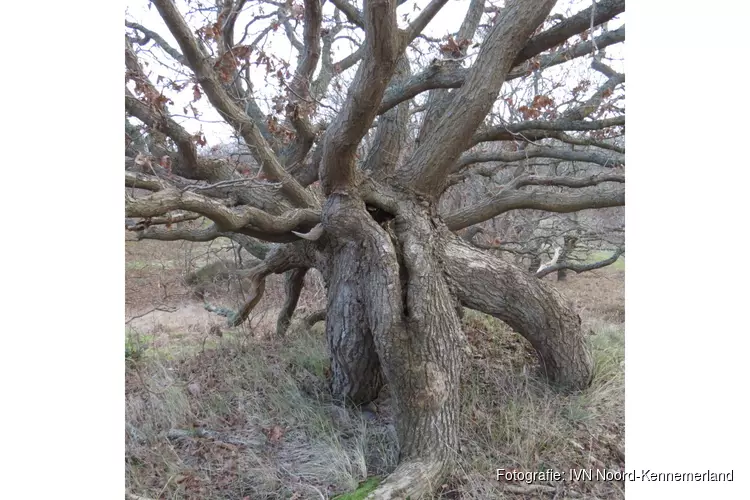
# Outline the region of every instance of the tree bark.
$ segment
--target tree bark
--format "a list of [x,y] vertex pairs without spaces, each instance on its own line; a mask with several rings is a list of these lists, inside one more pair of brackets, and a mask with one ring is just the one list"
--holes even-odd
[[358,242],[346,241],[332,245],[330,262],[332,266],[328,273],[323,273],[327,282],[326,333],[331,355],[331,389],[334,400],[344,404],[362,405],[376,399],[383,385],[383,377],[370,326],[367,320],[367,310],[364,303],[364,286],[369,278],[366,263],[367,258],[366,251]]
[[321,218],[331,241],[329,283],[326,327],[332,356],[334,394],[358,405],[376,397],[382,383],[379,368],[388,382],[392,398],[400,450],[399,466],[373,494],[372,498],[418,498],[432,491],[435,483],[451,464],[458,445],[459,385],[465,339],[451,294],[439,262],[439,236],[432,231],[436,223],[420,205],[409,200],[399,200],[399,213],[393,223],[377,224],[359,199],[343,194],[329,196]]
[[584,389],[590,384],[593,370],[593,361],[581,329],[581,320],[562,295],[551,286],[511,264],[474,248],[448,232],[443,258],[446,272],[460,300],[465,306],[494,316],[502,320],[527,339],[536,350],[543,370],[550,382],[563,388],[574,390]]

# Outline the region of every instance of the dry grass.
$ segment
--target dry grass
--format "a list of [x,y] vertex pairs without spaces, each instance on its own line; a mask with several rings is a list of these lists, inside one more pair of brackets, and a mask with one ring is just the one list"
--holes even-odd
[[[385,476],[395,465],[398,451],[386,390],[374,411],[345,410],[332,404],[327,389],[328,352],[321,324],[311,331],[299,331],[283,341],[268,336],[276,316],[267,321],[256,317],[253,326],[223,331],[220,337],[209,332],[224,319],[205,312],[181,281],[181,275],[195,267],[192,258],[207,254],[206,245],[183,246],[151,242],[148,250],[128,242],[128,314],[140,314],[157,305],[177,308],[173,313],[156,311],[130,322],[126,329],[126,481],[128,491],[150,498],[254,499],[279,498],[311,499],[330,498],[351,490],[368,478]],[[536,357],[527,343],[498,320],[469,310],[463,322],[474,351],[463,376],[461,448],[457,467],[437,489],[436,498],[467,499],[508,498],[623,498],[623,484],[599,482],[528,485],[495,481],[496,468],[525,471],[609,468],[623,468],[624,391],[623,271],[605,269],[570,277],[566,283],[555,283],[580,309],[597,364],[593,387],[574,395],[561,395],[548,387],[538,374]],[[307,295],[302,302],[312,308],[320,297]],[[269,299],[264,311],[279,303]],[[148,255],[160,255],[159,260],[149,260]],[[230,295],[228,303],[240,300]]]

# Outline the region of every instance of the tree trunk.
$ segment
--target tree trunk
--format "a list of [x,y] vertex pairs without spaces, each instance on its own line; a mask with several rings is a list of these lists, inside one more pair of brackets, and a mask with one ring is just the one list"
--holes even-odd
[[367,256],[364,249],[358,242],[342,242],[333,245],[331,261],[333,265],[329,272],[324,274],[327,284],[326,332],[331,355],[331,389],[334,400],[351,405],[362,405],[376,399],[383,385],[383,378],[370,326],[367,320],[367,312],[364,301],[364,291],[363,284],[367,284],[368,276],[366,266]]
[[[380,382],[375,369],[377,359],[390,388],[400,449],[399,466],[373,494],[372,498],[418,498],[429,493],[453,461],[458,445],[459,386],[465,340],[452,296],[438,260],[440,244],[433,230],[435,223],[418,204],[403,201],[400,213],[387,229],[374,221],[360,200],[339,194],[330,197],[323,212],[323,220],[332,249],[328,277],[327,329],[334,369],[333,388],[338,397],[359,404],[376,397]],[[371,341],[375,346],[376,355],[370,351]]]

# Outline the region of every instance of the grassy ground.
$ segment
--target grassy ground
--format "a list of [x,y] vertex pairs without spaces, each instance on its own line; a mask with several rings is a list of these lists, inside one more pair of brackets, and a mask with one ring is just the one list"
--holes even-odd
[[[145,251],[176,263],[188,262],[185,248],[153,254],[157,247],[144,250],[128,244],[128,261],[147,264],[126,266],[129,315],[143,314],[156,302],[164,309],[130,321],[126,327],[126,482],[128,491],[147,498],[246,499],[293,499],[360,498],[397,464],[396,440],[387,387],[374,407],[365,412],[339,408],[331,403],[327,389],[328,356],[321,323],[310,331],[299,329],[281,341],[266,334],[273,322],[256,319],[254,326],[215,330],[222,320],[202,311],[179,281],[180,265],[163,266],[148,259]],[[624,498],[622,483],[594,482],[528,484],[495,481],[495,469],[527,471],[610,468],[624,467],[624,383],[623,272],[609,268],[569,277],[567,282],[557,284],[552,276],[545,278],[569,297],[580,311],[597,364],[593,387],[575,395],[561,395],[547,387],[538,374],[537,360],[526,341],[492,317],[468,310],[463,322],[473,350],[463,375],[460,461],[442,485],[437,485],[435,498],[466,499],[507,498]],[[312,307],[317,297],[309,295],[301,302]]]

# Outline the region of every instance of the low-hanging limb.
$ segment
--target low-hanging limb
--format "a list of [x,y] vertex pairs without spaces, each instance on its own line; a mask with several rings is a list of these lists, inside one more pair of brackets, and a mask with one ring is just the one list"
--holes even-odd
[[126,197],[126,217],[150,217],[162,215],[172,210],[188,210],[207,216],[221,227],[223,231],[244,231],[249,230],[270,235],[282,235],[297,229],[309,229],[320,221],[320,212],[312,209],[294,209],[279,215],[271,215],[262,210],[245,206],[234,208],[228,207],[220,201],[195,193],[169,188],[141,198]]
[[291,321],[291,319],[297,306],[304,283],[304,278],[308,270],[307,268],[295,268],[284,273],[284,286],[285,298],[277,319],[276,330],[276,335],[280,337],[285,335]]
[[274,247],[259,264],[242,273],[251,282],[246,301],[238,311],[227,315],[229,326],[238,326],[246,321],[252,311],[262,298],[265,290],[265,278],[271,274],[279,274],[297,268],[310,268],[313,263],[310,259],[308,242],[298,242]]
[[625,188],[603,189],[577,191],[560,193],[536,189],[532,190],[502,189],[497,193],[480,202],[445,216],[445,222],[451,230],[456,230],[471,226],[490,219],[510,210],[525,209],[531,209],[542,210],[559,213],[569,213],[587,209],[612,207],[625,205]]
[[590,384],[593,373],[593,361],[580,328],[580,318],[556,290],[517,267],[472,246],[451,233],[447,233],[443,256],[446,272],[462,305],[492,315],[505,322],[530,342],[538,354],[543,370],[552,383],[573,390],[585,389]]
[[610,257],[593,263],[585,264],[579,264],[566,261],[558,262],[553,265],[543,268],[536,272],[536,277],[541,278],[549,274],[562,269],[571,270],[577,273],[580,273],[605,267],[615,263],[624,252],[623,248],[618,248]]
[[452,172],[456,172],[471,164],[496,161],[503,162],[515,162],[530,158],[553,158],[565,161],[594,163],[606,167],[615,167],[625,164],[622,155],[616,153],[606,154],[602,152],[593,150],[589,151],[577,151],[546,146],[530,146],[521,151],[514,151],[470,152],[462,154]]

